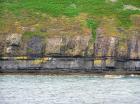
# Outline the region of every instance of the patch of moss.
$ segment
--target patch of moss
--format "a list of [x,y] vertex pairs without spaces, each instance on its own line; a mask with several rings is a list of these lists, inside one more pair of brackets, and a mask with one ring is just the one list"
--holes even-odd
[[29,39],[36,36],[38,37],[42,37],[42,38],[46,36],[46,34],[44,34],[41,32],[36,32],[38,31],[32,32],[28,31],[23,33],[23,37]]
[[96,22],[97,21],[95,21],[92,19],[87,19],[87,25],[91,30],[92,32],[92,36],[94,43],[96,39],[96,30],[98,26]]
[[79,11],[76,5],[75,4],[71,4],[71,5],[67,7],[64,11],[64,15],[69,16],[75,16],[79,14]]

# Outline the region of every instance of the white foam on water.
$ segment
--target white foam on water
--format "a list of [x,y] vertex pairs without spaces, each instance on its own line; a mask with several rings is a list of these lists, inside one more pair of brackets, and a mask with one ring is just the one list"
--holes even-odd
[[140,77],[140,75],[136,75],[132,74],[129,76],[134,78],[135,76],[135,78]]
[[126,76],[122,75],[105,75],[104,78],[108,78],[112,79],[113,78],[117,79],[118,78],[122,78]]

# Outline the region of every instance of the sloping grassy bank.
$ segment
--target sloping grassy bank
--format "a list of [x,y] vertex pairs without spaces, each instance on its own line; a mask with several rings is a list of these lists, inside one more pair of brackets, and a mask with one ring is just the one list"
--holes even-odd
[[124,10],[123,6],[126,5],[131,5],[135,6],[139,8],[140,6],[140,1],[138,0],[116,0],[116,2],[112,2],[111,0],[72,0],[0,0],[0,7],[1,19],[0,19],[2,22],[2,17],[4,18],[5,16],[3,15],[7,15],[10,14],[15,16],[15,18],[20,19],[22,20],[24,15],[28,15],[28,19],[29,18],[36,16],[38,14],[40,14],[38,18],[41,19],[41,16],[45,16],[45,14],[53,16],[60,16],[64,15],[70,17],[79,15],[81,13],[86,13],[94,17],[95,21],[104,16],[110,16],[116,18],[116,21],[117,19],[119,25],[127,27],[131,25],[130,16],[130,15],[135,14],[140,14],[140,11],[138,10]]

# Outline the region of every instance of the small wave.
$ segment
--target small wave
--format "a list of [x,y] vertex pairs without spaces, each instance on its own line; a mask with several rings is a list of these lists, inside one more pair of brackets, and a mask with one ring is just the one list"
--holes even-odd
[[140,75],[137,75],[131,74],[130,77],[140,77]]
[[137,75],[132,74],[129,76],[134,77]]
[[114,78],[112,79],[116,78],[115,79],[119,78],[123,78],[125,76],[121,75],[105,75],[104,78],[112,78],[110,79]]

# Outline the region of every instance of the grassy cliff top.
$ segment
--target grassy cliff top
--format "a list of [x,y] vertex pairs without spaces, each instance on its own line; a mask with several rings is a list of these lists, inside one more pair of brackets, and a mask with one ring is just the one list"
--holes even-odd
[[45,16],[48,15],[52,17],[57,17],[66,16],[69,18],[77,16],[82,13],[83,13],[87,14],[93,18],[95,22],[99,21],[99,18],[108,17],[115,18],[116,21],[119,26],[128,27],[131,25],[130,16],[134,14],[140,14],[140,0],[0,0],[0,24],[2,24],[14,21],[19,21],[23,23],[28,23],[36,21],[44,19]]

